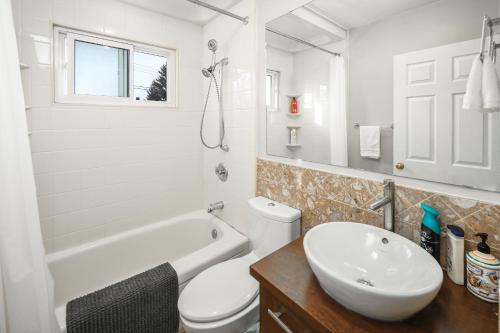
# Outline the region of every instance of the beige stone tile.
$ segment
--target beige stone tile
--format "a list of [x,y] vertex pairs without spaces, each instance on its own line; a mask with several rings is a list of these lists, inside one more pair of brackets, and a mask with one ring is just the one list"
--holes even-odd
[[344,210],[345,211],[344,207],[340,207],[335,201],[327,199],[321,199],[317,201],[312,209],[309,207],[303,210],[303,217],[302,221],[303,223],[302,227],[304,232],[315,226],[323,223],[330,222],[335,220],[333,216],[337,218],[342,218]]
[[414,226],[420,225],[423,215],[421,208],[417,206],[413,206],[409,208],[402,212],[397,212],[396,215],[396,221],[398,222],[411,224]]
[[306,169],[304,169],[295,172],[295,177],[294,182],[290,185],[292,185],[291,190],[296,191],[300,191],[308,194],[309,199],[316,200],[320,197],[321,187],[321,181],[320,177],[316,176],[314,172]]
[[302,176],[302,186],[303,190],[314,195],[319,198],[323,198],[334,199],[338,197],[342,192],[345,186],[345,177],[324,172],[315,170],[307,170]]
[[276,182],[280,186],[289,190],[290,191],[303,190],[303,186],[302,188],[304,174],[306,173],[307,169],[291,166],[282,164],[272,168],[271,167],[268,180],[269,179]]
[[400,235],[404,237],[413,241],[414,241],[414,225],[411,224],[398,221],[398,222],[395,223],[395,232]]
[[338,222],[349,221],[370,224],[379,227],[383,227],[383,220],[381,216],[372,212],[348,205],[338,201],[327,199],[320,199],[316,204],[315,209],[305,209],[303,212],[303,232],[305,232],[316,225],[328,222]]
[[493,206],[486,206],[486,207],[470,215],[464,219],[465,229],[465,239],[470,241],[477,242],[479,241],[478,237],[473,236],[477,233],[481,232],[485,232],[489,234],[488,240],[488,244],[492,247],[496,248],[500,248],[500,212]]
[[442,195],[438,197],[460,217],[465,217],[473,213],[474,213],[488,205],[484,203],[474,200]]
[[294,183],[295,177],[294,172],[297,167],[289,166],[281,163],[271,162],[273,161],[258,160],[257,167],[257,173],[258,177],[279,183],[283,186],[289,186]]
[[402,212],[407,209],[425,200],[434,194],[433,193],[412,188],[400,186],[396,186],[395,195],[395,208],[397,212]]
[[275,195],[273,190],[271,189],[275,188],[275,185],[270,182],[269,180],[261,178],[257,178],[256,183],[257,181],[256,191],[256,195],[259,196],[263,196],[273,200]]
[[[315,170],[258,159],[257,164],[257,195],[261,195],[301,210],[302,214],[302,230],[305,232],[316,225],[331,221],[350,221],[370,224],[383,228],[383,210],[373,212],[367,209],[368,205],[383,194],[383,183],[352,177],[348,177]],[[477,241],[473,235],[478,232],[486,232],[490,234],[489,243],[495,253],[500,253],[500,206],[495,206],[472,200],[437,194],[412,188],[396,186],[396,220],[395,231],[418,244],[420,240],[420,227],[423,213],[418,204],[423,201],[441,211],[441,228],[445,231],[445,225],[452,223],[463,227],[466,233],[467,246],[474,247]],[[446,242],[446,238],[442,238],[441,264],[443,264]]]
[[335,200],[331,202],[332,211],[330,217],[331,221],[343,221],[364,223],[376,226],[383,227],[383,220],[382,216],[370,211],[356,207],[355,207]]
[[349,177],[345,177],[345,185],[343,195],[339,196],[337,199],[349,205],[361,208],[366,208],[369,202],[370,202],[375,198],[383,195],[383,187],[382,183],[364,179]]
[[269,179],[269,174],[270,170],[269,169],[270,167],[270,163],[267,161],[259,159],[257,159],[256,166],[257,178],[260,178]]
[[358,208],[353,207],[346,215],[346,220],[349,221],[363,223],[382,228],[384,227],[384,223],[383,216],[373,212]]

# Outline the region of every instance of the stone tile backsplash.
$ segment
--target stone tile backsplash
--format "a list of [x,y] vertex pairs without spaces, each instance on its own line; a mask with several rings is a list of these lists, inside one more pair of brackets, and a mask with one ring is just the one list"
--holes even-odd
[[[382,195],[383,186],[381,182],[359,178],[340,175],[266,160],[257,159],[257,194],[302,210],[302,234],[306,233],[309,229],[319,224],[332,221],[353,221],[383,227],[383,208],[375,212],[369,210],[368,205]],[[489,235],[488,242],[495,256],[500,257],[500,206],[487,203],[400,186],[396,186],[396,213],[395,232],[419,244],[420,225],[422,217],[422,211],[418,205],[423,202],[430,204],[441,212],[440,216],[442,229],[444,232],[446,224],[456,224],[465,230],[466,250],[474,248],[478,240],[473,234],[486,231]],[[446,238],[442,236],[441,247],[441,263],[444,264],[444,255],[446,251]]]

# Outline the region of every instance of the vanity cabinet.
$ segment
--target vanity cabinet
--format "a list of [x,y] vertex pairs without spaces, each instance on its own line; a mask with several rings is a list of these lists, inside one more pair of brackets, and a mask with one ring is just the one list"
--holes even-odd
[[272,332],[299,333],[311,333],[315,331],[310,328],[288,307],[281,301],[272,294],[272,292],[261,286],[259,295],[260,299],[260,333]]
[[324,333],[328,332],[339,333],[434,333],[498,333],[498,305],[485,302],[471,295],[465,287],[456,285],[445,275],[441,289],[432,303],[411,318],[400,322],[382,322],[362,316],[343,307],[331,298],[323,291],[308,264],[303,248],[303,237],[295,241],[250,266],[250,274],[260,283],[260,333],[298,333],[313,332]]

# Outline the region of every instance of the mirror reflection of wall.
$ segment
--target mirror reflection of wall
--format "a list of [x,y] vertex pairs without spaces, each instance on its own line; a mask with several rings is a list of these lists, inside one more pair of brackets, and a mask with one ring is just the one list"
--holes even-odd
[[[466,113],[460,106],[472,62],[479,50],[483,14],[496,17],[499,11],[499,0],[399,0],[379,2],[328,0],[316,0],[266,24],[267,73],[279,73],[278,87],[268,93],[271,101],[273,91],[278,97],[277,107],[267,109],[267,154],[384,173],[500,191],[500,145],[495,143],[496,128],[500,128],[499,114]],[[291,96],[297,96],[299,115],[290,114]],[[289,145],[293,128],[297,137],[297,144]],[[454,78],[447,70],[461,74]],[[451,100],[448,104],[439,104],[440,100]],[[497,36],[499,28],[494,30],[494,40]],[[413,76],[414,82],[407,81],[408,76]],[[447,53],[447,60],[441,55]]]
[[[498,11],[498,0],[443,0],[441,1],[404,1],[413,7],[369,24],[353,27],[349,31],[350,86],[349,107],[349,124],[357,121],[362,124],[375,125],[386,127],[393,123],[393,59],[396,55],[472,39],[479,38],[481,33],[481,18],[486,13],[491,13],[494,17]],[[361,158],[355,149],[359,144],[359,134],[353,127],[349,126],[349,167],[392,174],[393,168],[393,147],[392,132],[382,129],[381,136],[383,153],[380,162]]]
[[[332,121],[338,117],[333,110],[343,113],[345,123],[345,107],[340,111],[335,103],[342,99],[345,106],[345,68],[340,71],[339,66],[345,67],[340,54],[344,52],[346,44],[345,39],[345,31],[336,27],[328,32],[319,28],[306,16],[307,12],[295,11],[268,24],[269,29],[266,33],[267,73],[267,95],[272,96],[273,92],[268,83],[273,81],[270,73],[279,73],[279,87],[275,90],[279,91],[278,109],[267,107],[268,126],[267,149],[270,154],[329,164],[347,165],[347,148],[345,144],[341,160],[331,148],[332,135],[337,135],[340,131],[332,131]],[[305,41],[320,41],[330,52],[322,51],[283,36],[287,34],[297,37]],[[293,102],[297,103],[297,113],[292,108]],[[345,143],[346,134],[344,125],[343,138]],[[344,90],[339,95],[339,85]],[[293,139],[294,133],[297,138],[295,143]],[[278,34],[271,31],[283,32]]]

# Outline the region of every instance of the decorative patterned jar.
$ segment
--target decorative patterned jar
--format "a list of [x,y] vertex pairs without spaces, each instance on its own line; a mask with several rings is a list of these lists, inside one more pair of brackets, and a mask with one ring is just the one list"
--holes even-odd
[[499,299],[498,280],[499,278],[500,264],[499,260],[490,254],[490,247],[485,243],[488,235],[484,233],[476,234],[483,240],[477,245],[477,250],[471,251],[466,254],[467,268],[467,289],[473,294],[483,300],[494,303],[498,303]]

